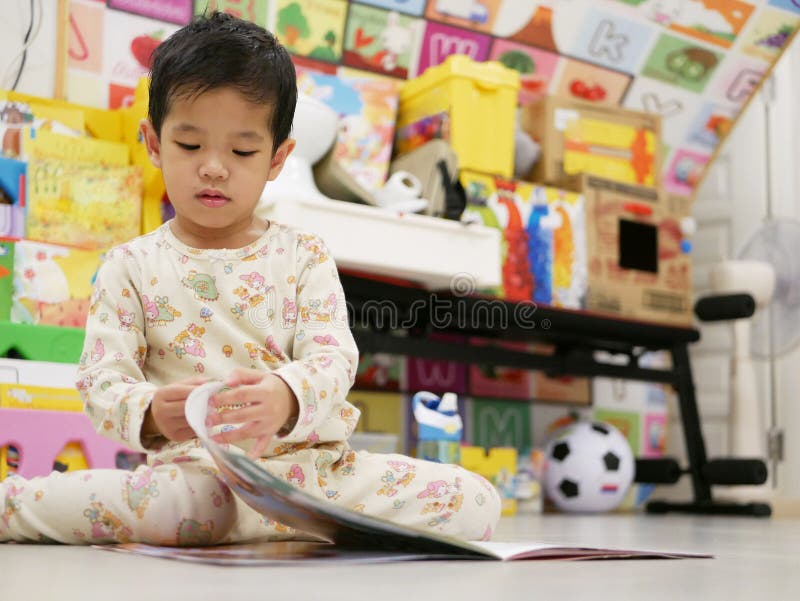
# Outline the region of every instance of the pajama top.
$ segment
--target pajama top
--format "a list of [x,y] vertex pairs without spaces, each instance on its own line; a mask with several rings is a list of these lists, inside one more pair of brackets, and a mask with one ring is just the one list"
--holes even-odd
[[[196,442],[143,441],[140,429],[156,388],[197,375],[224,380],[236,367],[250,367],[279,375],[291,388],[299,404],[298,420],[289,434],[272,440],[263,457],[275,456],[311,444],[346,440],[354,429],[360,412],[345,400],[356,373],[358,352],[349,328],[343,292],[335,264],[319,237],[271,221],[266,232],[250,245],[237,249],[197,249],[186,246],[172,233],[169,222],[150,233],[110,250],[99,270],[90,306],[77,384],[87,412],[100,433],[137,451],[169,450],[171,455],[190,453]],[[236,445],[248,449],[252,440]]]

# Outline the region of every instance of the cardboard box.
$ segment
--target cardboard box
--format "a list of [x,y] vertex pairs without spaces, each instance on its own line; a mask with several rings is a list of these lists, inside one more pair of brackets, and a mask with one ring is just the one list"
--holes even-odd
[[498,228],[503,232],[502,267],[503,287],[486,292],[511,301],[533,301],[540,304],[573,309],[583,308],[587,284],[585,212],[584,201],[581,194],[550,187],[462,170],[460,180],[467,194],[467,211],[480,219],[484,225]]
[[587,310],[667,325],[688,326],[692,324],[691,258],[684,250],[681,220],[690,214],[689,200],[678,197],[666,196],[652,188],[628,185],[591,176],[583,176],[582,184],[586,207],[588,266],[589,281],[586,306]]
[[660,116],[607,105],[603,105],[554,96],[548,96],[525,106],[520,112],[520,126],[540,144],[542,154],[527,179],[573,190],[580,190],[580,173],[586,173],[625,183],[656,187],[660,186],[660,169],[662,161]]

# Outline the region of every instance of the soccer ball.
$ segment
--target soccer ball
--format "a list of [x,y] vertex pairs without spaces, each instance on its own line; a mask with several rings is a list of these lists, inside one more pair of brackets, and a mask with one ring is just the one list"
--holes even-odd
[[632,451],[625,437],[615,428],[609,424],[597,422],[577,422],[558,431],[548,443],[545,452],[544,489],[559,510],[570,512],[601,512],[611,510],[622,502],[634,478],[635,463]]

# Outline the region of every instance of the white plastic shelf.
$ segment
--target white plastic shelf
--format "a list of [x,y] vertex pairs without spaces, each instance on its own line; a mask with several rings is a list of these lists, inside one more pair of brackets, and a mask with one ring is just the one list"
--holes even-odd
[[501,232],[497,229],[475,224],[469,224],[423,215],[396,213],[370,206],[322,198],[272,198],[271,204],[259,206],[258,215],[317,234],[325,241],[339,267],[354,269],[377,274],[412,280],[431,289],[446,289],[457,279],[459,286],[472,285],[476,288],[497,287],[501,282]]

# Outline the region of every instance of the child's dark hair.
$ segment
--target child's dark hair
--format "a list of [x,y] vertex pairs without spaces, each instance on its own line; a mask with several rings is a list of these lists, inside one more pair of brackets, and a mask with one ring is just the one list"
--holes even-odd
[[154,50],[152,60],[148,115],[159,137],[163,121],[175,96],[192,97],[212,89],[229,86],[236,88],[250,101],[261,104],[268,103],[272,105],[271,121],[268,125],[273,135],[275,149],[290,135],[297,99],[296,74],[289,54],[273,35],[259,26],[224,13],[214,12],[209,15],[198,16],[190,23],[176,32]]

